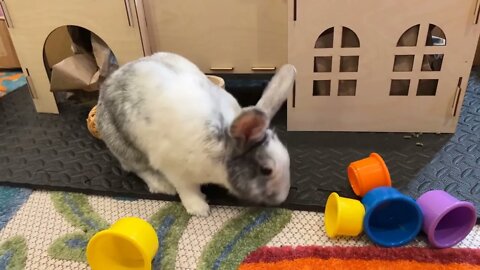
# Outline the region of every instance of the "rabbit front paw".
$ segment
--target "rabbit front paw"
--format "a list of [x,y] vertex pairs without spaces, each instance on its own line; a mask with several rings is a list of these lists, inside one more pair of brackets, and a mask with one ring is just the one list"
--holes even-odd
[[174,195],[178,194],[174,186],[172,185],[165,179],[159,175],[150,171],[145,171],[138,173],[138,176],[143,179],[146,184],[147,184],[148,188],[151,193],[160,193],[170,195]]
[[184,203],[184,208],[185,206],[187,212],[192,215],[197,216],[205,217],[209,215],[210,211],[210,208],[207,202],[203,200],[189,200],[188,203]]
[[148,184],[149,191],[152,193],[160,193],[170,195],[176,195],[177,193],[176,189],[170,184],[168,182],[164,181],[157,181]]

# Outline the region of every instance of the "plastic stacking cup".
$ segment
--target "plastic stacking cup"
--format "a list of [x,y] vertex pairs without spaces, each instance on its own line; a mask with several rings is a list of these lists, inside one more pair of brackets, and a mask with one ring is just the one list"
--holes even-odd
[[472,203],[461,201],[442,190],[434,190],[425,193],[416,200],[423,213],[424,217],[423,230],[427,235],[431,245],[438,248],[447,248],[455,245],[465,238],[473,228],[476,222],[476,213],[474,205]]
[[421,228],[423,219],[421,209],[413,199],[404,195],[394,188],[388,187],[380,187],[368,192],[362,200],[366,210],[365,218],[363,223],[365,232],[371,241],[379,245],[386,247],[393,247],[405,245],[414,239],[418,234]]
[[348,170],[348,176],[350,184],[355,194],[362,197],[368,192],[373,189],[379,187],[386,186],[391,187],[391,181],[390,174],[386,165],[384,161],[381,156],[376,153],[372,153],[369,157],[358,161],[353,162],[349,165]]
[[357,236],[362,232],[363,222],[365,211],[364,207],[360,201],[352,199],[340,197],[337,193],[333,192],[328,198],[325,211],[325,225],[327,234],[329,237],[344,236]]
[[107,269],[124,270],[150,270],[152,261],[157,251],[159,245],[157,236],[153,227],[147,222],[139,218],[131,217],[127,217],[119,220],[108,229],[102,231],[94,235],[91,239],[88,244],[86,253],[88,262],[93,270],[103,270]]

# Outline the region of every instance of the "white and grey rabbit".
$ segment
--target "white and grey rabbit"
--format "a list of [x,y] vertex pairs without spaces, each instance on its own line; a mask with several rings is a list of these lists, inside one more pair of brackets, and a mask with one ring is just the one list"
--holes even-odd
[[209,207],[200,189],[200,185],[209,183],[221,185],[237,197],[257,203],[280,204],[286,199],[290,188],[290,161],[288,152],[277,136],[269,127],[270,121],[287,97],[292,89],[296,72],[292,65],[285,65],[279,69],[270,82],[256,106],[242,109],[234,97],[213,83],[201,72],[197,66],[182,56],[173,53],[161,52],[126,64],[117,70],[106,80],[101,89],[97,110],[96,123],[103,140],[119,161],[124,170],[134,172],[145,181],[152,193],[178,194],[188,213],[195,215],[205,216],[209,214]]

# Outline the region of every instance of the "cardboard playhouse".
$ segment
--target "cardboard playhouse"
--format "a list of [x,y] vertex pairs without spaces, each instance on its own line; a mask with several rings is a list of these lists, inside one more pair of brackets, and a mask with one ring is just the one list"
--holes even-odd
[[[145,26],[145,21],[143,17],[143,8],[136,8],[143,3],[138,0],[104,0],[100,1],[88,0],[51,0],[47,2],[34,0],[1,0],[0,3],[6,19],[7,25],[19,59],[22,65],[37,112],[46,113],[58,113],[57,103],[51,90],[50,79],[45,64],[45,47],[46,41],[52,32],[63,26],[74,26],[91,31],[92,35],[91,44],[81,44],[81,38],[74,51],[73,58],[67,59],[67,63],[59,67],[59,80],[70,78],[70,81],[77,80],[75,86],[81,85],[96,67],[100,73],[103,65],[107,62],[105,48],[109,49],[114,54],[119,65],[136,59],[150,53],[149,43],[141,33]],[[85,47],[94,47],[90,56],[81,53]],[[96,82],[98,79],[99,73],[95,72],[90,80]],[[87,87],[96,83],[86,82]],[[75,37],[78,31],[71,31]],[[77,65],[83,63],[87,65]],[[69,67],[65,71],[65,66]]]
[[0,68],[5,69],[20,68],[20,64],[18,59],[12,42],[10,37],[5,19],[4,14],[0,8]]
[[[115,55],[119,65],[156,51],[170,51],[179,53],[196,62],[205,73],[270,73],[287,61],[297,67],[297,78],[294,90],[288,101],[288,131],[357,131],[400,132],[454,132],[458,121],[480,31],[478,23],[480,0],[426,0],[422,1],[370,0],[357,1],[301,0],[206,0],[201,2],[192,0],[102,0],[51,0],[47,3],[34,0],[0,0],[17,53],[29,83],[32,96],[38,112],[59,113],[51,89],[80,87],[88,91],[97,88],[109,52]],[[45,53],[46,39],[61,26],[79,26],[93,33],[89,47],[93,48],[91,55],[76,53],[56,64],[50,77],[45,68]],[[78,51],[82,51],[82,39],[71,38]]]
[[479,0],[426,0],[422,1],[370,0],[356,1],[298,0],[289,2],[288,45],[288,61],[297,67],[298,74],[294,92],[288,102],[288,129],[295,131],[364,131],[407,132],[435,132],[450,133],[455,131],[465,93],[479,35]]

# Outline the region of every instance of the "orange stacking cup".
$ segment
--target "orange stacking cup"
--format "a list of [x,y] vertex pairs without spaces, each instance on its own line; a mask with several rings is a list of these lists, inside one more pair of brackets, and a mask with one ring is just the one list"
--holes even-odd
[[371,190],[378,187],[386,186],[391,187],[391,180],[389,172],[387,167],[384,161],[381,156],[376,153],[372,153],[369,157],[351,163],[348,168],[348,176],[350,184],[355,194],[362,197]]

